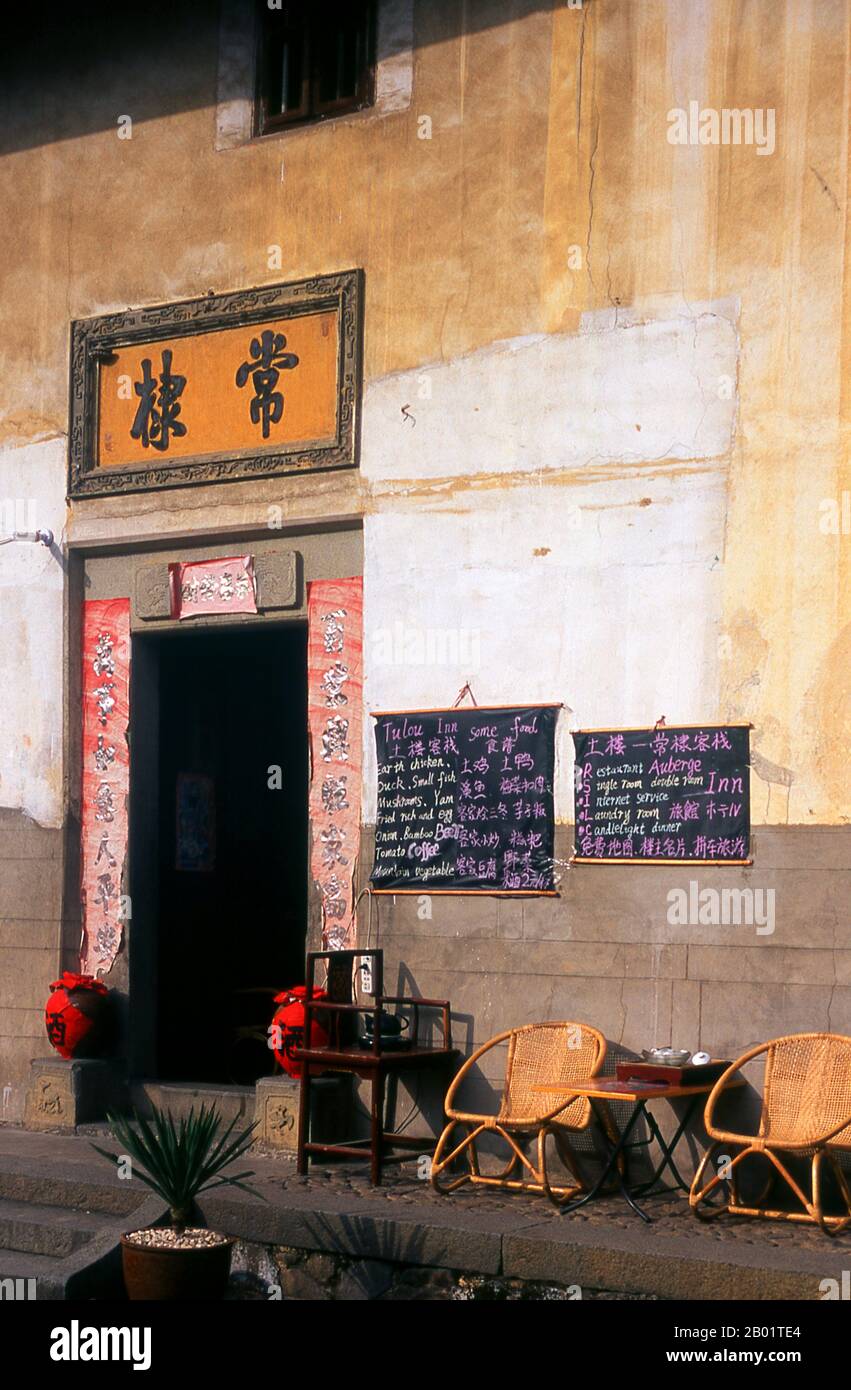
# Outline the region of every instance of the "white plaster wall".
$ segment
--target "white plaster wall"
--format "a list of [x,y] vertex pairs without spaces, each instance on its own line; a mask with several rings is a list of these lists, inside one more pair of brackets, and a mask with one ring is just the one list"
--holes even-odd
[[[608,463],[721,458],[729,451],[734,420],[737,371],[737,337],[732,305],[723,304],[662,320],[631,322],[625,310],[586,317],[578,335],[537,335],[496,343],[460,359],[386,377],[370,386],[364,408],[362,471],[371,481],[570,469]],[[404,404],[415,425],[400,415]]]
[[[561,700],[568,706],[560,723],[555,815],[572,820],[572,727],[641,725],[665,715],[670,723],[716,717],[719,684],[717,647],[726,507],[726,466],[734,437],[737,340],[735,325],[724,315],[705,309],[693,317],[624,326],[589,324],[580,335],[516,340],[428,370],[431,398],[416,399],[422,371],[380,380],[365,393],[363,470],[373,494],[365,524],[365,697],[367,710],[449,706],[468,677],[479,704]],[[375,819],[375,771],[372,720],[365,721],[364,820]],[[418,424],[399,423],[400,404],[408,404]]]
[[62,736],[64,567],[59,548],[63,537],[66,452],[65,439],[54,439],[0,451],[0,537],[4,534],[10,515],[34,520],[36,526],[53,530],[56,540],[53,549],[22,540],[0,547],[0,807],[22,810],[42,826],[59,827],[63,818],[63,743]]
[[[686,721],[715,716],[718,686],[716,641],[726,513],[726,471],[735,423],[735,393],[718,384],[737,380],[737,332],[728,306],[701,306],[691,319],[683,314],[635,324],[620,312],[588,320],[579,334],[526,338],[493,345],[468,357],[379,380],[365,392],[362,475],[368,492],[365,521],[365,689],[367,709],[449,705],[468,677],[480,704],[562,699],[569,708],[561,722],[556,816],[571,818],[571,726]],[[62,564],[58,553],[26,542],[0,547],[0,638],[4,676],[0,736],[0,806],[22,809],[43,826],[62,822]],[[51,527],[60,541],[64,519],[65,440],[53,439],[0,453],[0,499],[32,499],[36,524]],[[375,780],[371,721],[366,721],[364,819],[374,821]],[[413,426],[400,415],[404,404],[418,421]]]

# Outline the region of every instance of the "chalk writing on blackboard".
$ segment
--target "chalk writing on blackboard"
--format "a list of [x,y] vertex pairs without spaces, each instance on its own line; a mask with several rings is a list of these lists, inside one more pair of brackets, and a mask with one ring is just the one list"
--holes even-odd
[[375,857],[371,880],[376,889],[492,893],[553,891],[553,801],[554,735],[559,706],[530,706],[374,714],[378,775]]
[[749,725],[716,726],[709,725],[642,729],[575,732],[575,859],[580,862],[615,861],[749,862],[750,825],[749,808]]

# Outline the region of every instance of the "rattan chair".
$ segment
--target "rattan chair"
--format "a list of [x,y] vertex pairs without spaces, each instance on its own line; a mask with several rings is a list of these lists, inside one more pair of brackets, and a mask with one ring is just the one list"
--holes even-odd
[[[838,1155],[851,1151],[851,1038],[827,1033],[808,1033],[781,1037],[752,1049],[737,1060],[721,1076],[707,1099],[704,1121],[707,1134],[714,1141],[702,1159],[692,1185],[689,1202],[696,1214],[706,1220],[727,1211],[737,1214],[816,1223],[828,1234],[833,1235],[851,1223],[851,1191]],[[757,1135],[743,1135],[719,1128],[713,1120],[717,1102],[737,1070],[764,1053],[766,1058],[762,1106]],[[735,1170],[749,1155],[763,1155],[770,1164],[770,1184],[749,1206],[742,1201]],[[833,1170],[847,1212],[843,1215],[825,1215],[822,1202],[821,1170],[825,1157]],[[785,1181],[804,1210],[784,1211],[762,1205],[778,1173]],[[781,1159],[780,1154],[811,1157],[811,1192],[808,1197]],[[720,1172],[704,1183],[704,1176],[720,1147],[744,1146]],[[707,1203],[711,1193],[723,1185],[727,1200],[715,1206]]]
[[[558,1205],[585,1188],[575,1155],[567,1140],[567,1134],[587,1129],[593,1114],[587,1098],[554,1093],[536,1093],[532,1088],[547,1082],[587,1081],[599,1073],[607,1051],[603,1034],[583,1023],[547,1022],[526,1025],[497,1034],[469,1057],[453,1079],[444,1101],[447,1123],[438,1141],[431,1167],[431,1183],[437,1192],[448,1193],[467,1183],[544,1193]],[[456,1094],[473,1067],[493,1048],[507,1041],[508,1047],[504,1089],[498,1113],[485,1115],[456,1108]],[[501,1136],[512,1153],[506,1168],[498,1174],[481,1173],[476,1141],[482,1134]],[[563,1163],[575,1180],[570,1186],[550,1183],[547,1167],[546,1142],[551,1133]],[[523,1151],[522,1142],[534,1137],[537,1142],[537,1165]],[[452,1177],[448,1171],[464,1157],[467,1171]],[[449,1144],[456,1127],[467,1133],[457,1144]]]

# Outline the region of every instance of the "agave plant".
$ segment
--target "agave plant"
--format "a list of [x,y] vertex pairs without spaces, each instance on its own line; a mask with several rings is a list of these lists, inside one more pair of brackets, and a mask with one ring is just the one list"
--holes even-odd
[[112,1134],[122,1147],[124,1155],[111,1153],[93,1144],[99,1154],[117,1164],[128,1154],[133,1161],[135,1175],[169,1205],[171,1224],[181,1233],[193,1216],[197,1195],[221,1185],[234,1186],[262,1198],[261,1194],[242,1181],[255,1175],[252,1170],[224,1176],[223,1170],[242,1156],[249,1147],[256,1123],[231,1138],[236,1118],[220,1133],[223,1121],[215,1105],[207,1108],[203,1103],[197,1115],[194,1108],[176,1124],[171,1112],[154,1107],[150,1122],[134,1111],[132,1122],[126,1117],[108,1113],[107,1118]]

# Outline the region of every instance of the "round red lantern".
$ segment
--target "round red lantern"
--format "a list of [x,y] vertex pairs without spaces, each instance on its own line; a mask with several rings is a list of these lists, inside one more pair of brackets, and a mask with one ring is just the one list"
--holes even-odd
[[[305,1024],[304,1013],[304,1002],[307,992],[306,985],[297,985],[275,996],[274,1002],[279,1005],[273,1017],[269,1032],[275,1056],[282,1067],[293,1078],[301,1077],[302,1065],[292,1056],[294,1049],[303,1046]],[[310,1039],[313,1046],[325,1046],[328,1042],[328,1035],[314,1013],[311,1022]],[[313,999],[320,1000],[327,998],[326,991],[313,990]]]
[[52,992],[45,1008],[45,1021],[48,1038],[55,1050],[65,1059],[94,1056],[102,1039],[105,1022],[107,987],[94,977],[66,971],[61,978],[50,985]]

